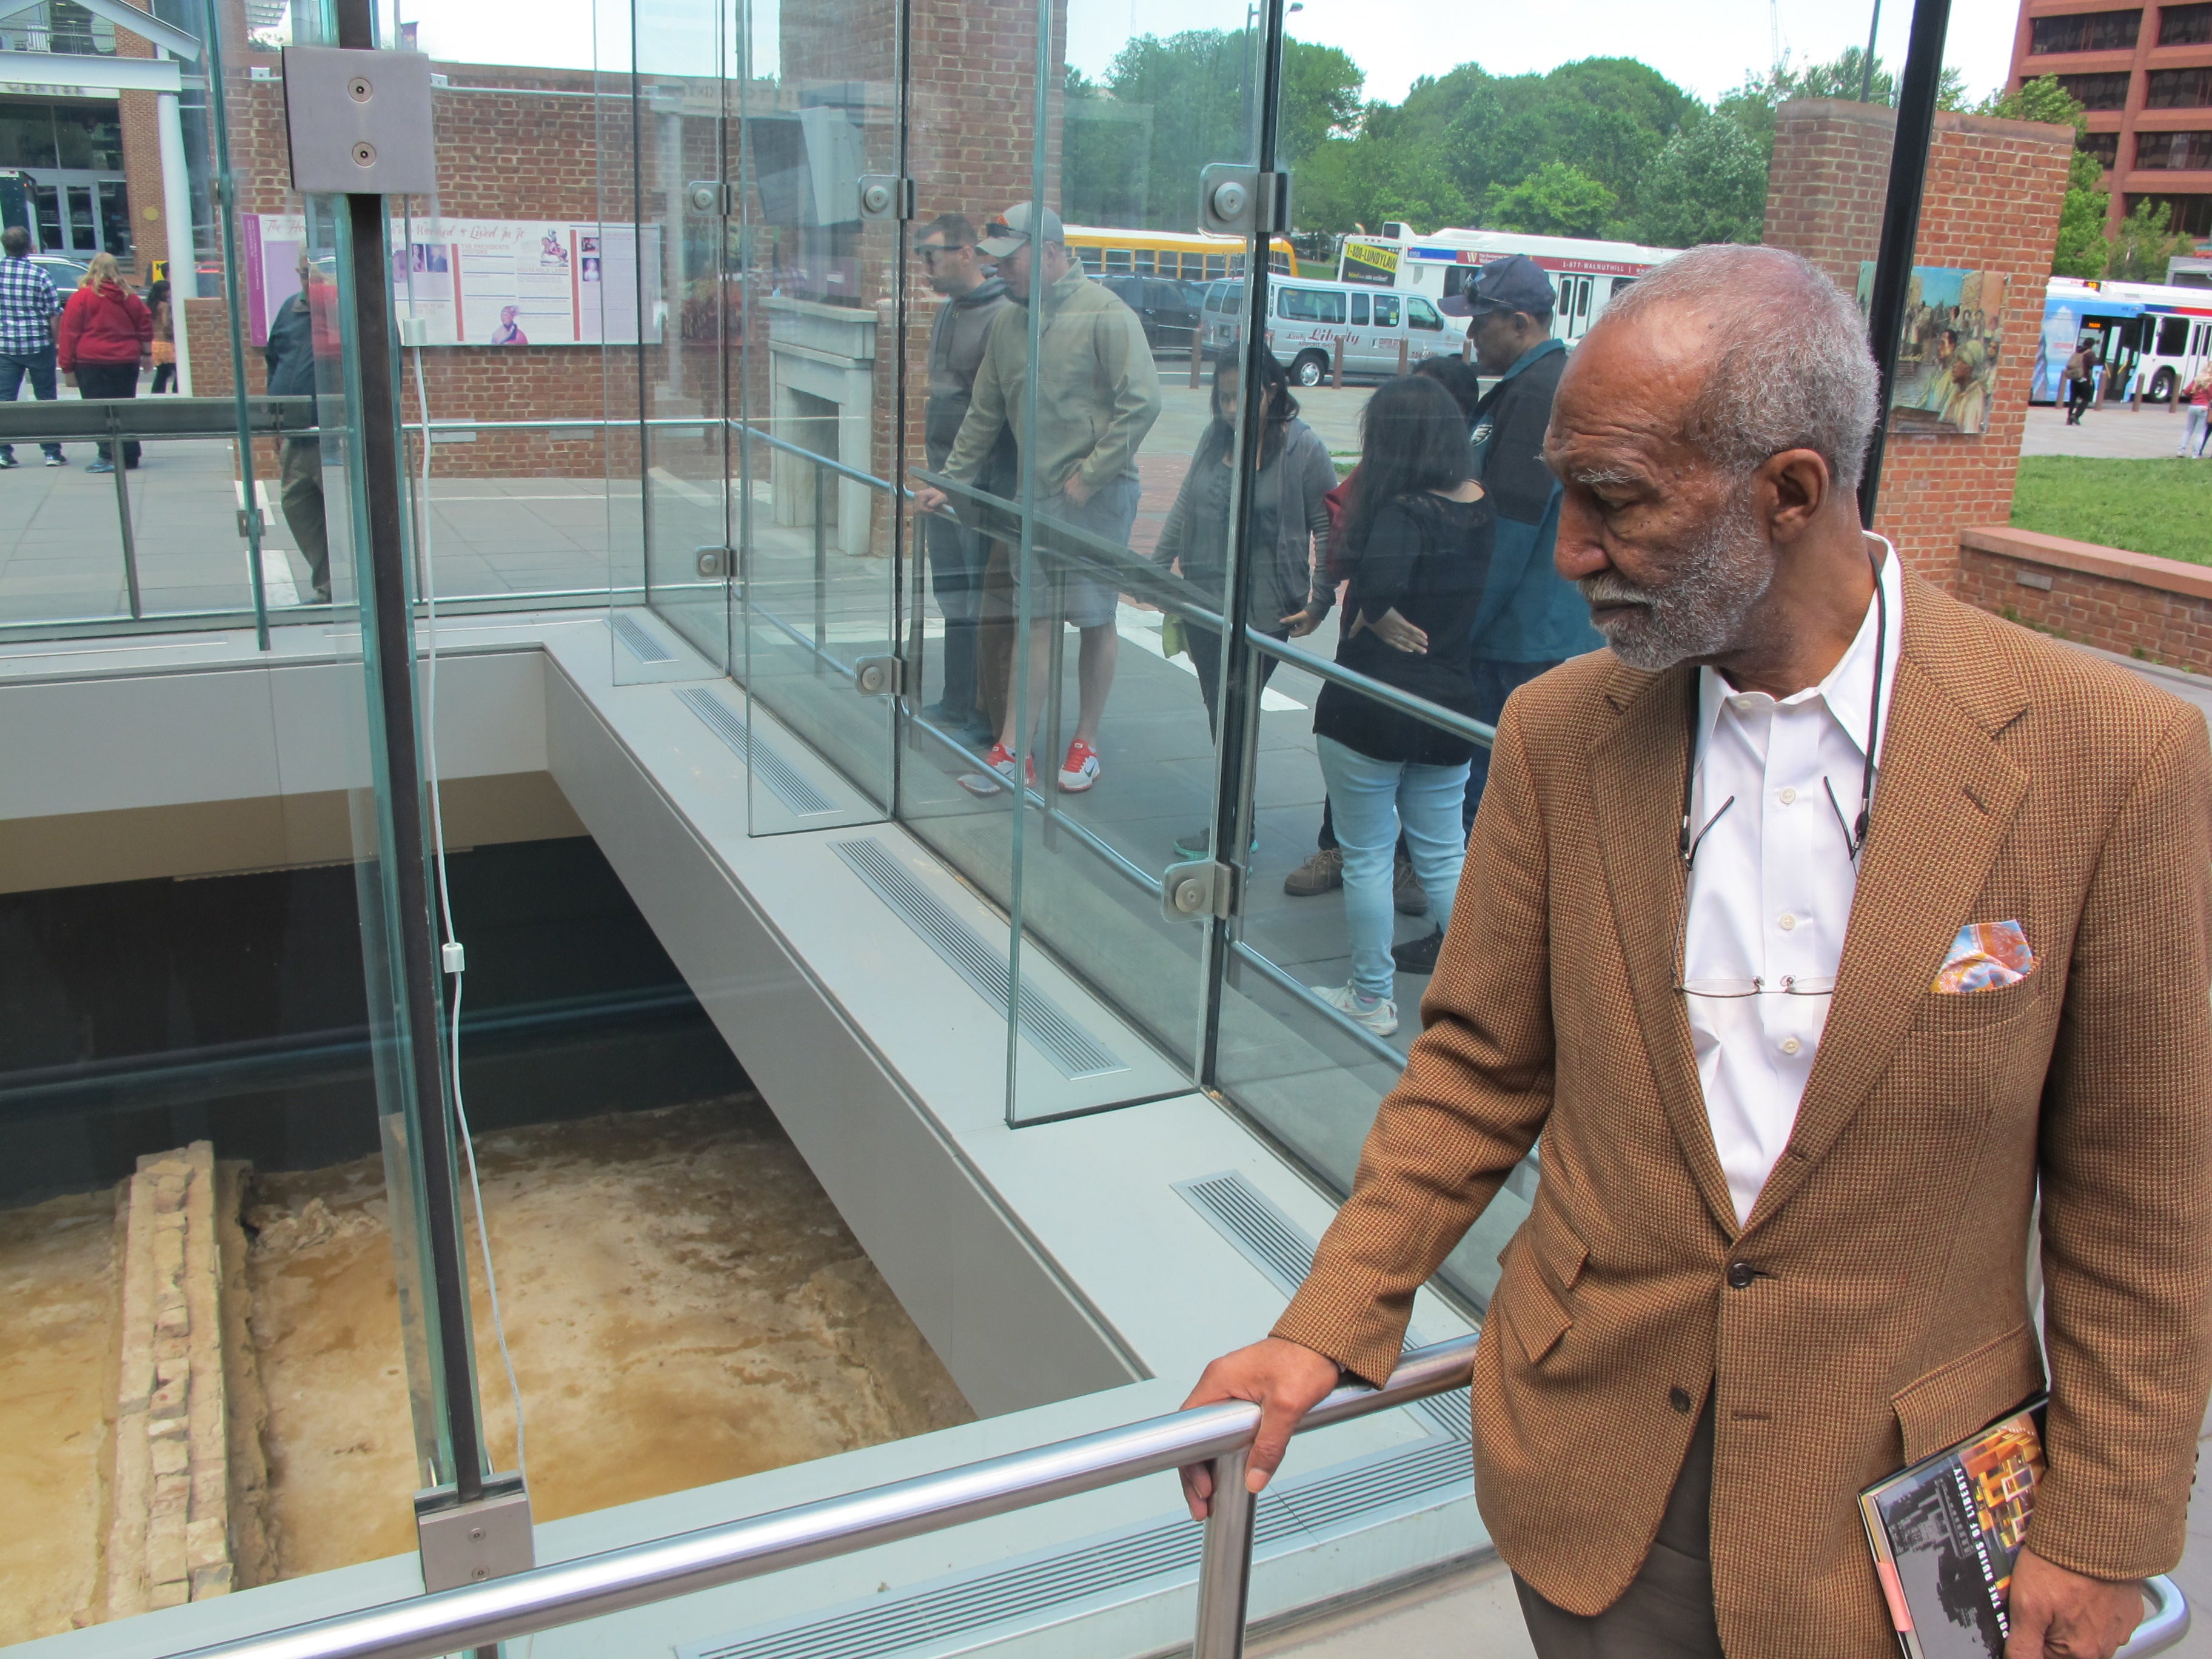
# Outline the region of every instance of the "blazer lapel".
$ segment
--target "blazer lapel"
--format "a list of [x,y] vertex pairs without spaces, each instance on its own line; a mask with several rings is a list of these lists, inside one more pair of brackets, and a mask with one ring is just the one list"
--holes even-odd
[[1731,1237],[1737,1232],[1736,1216],[1711,1135],[1683,1000],[1674,990],[1684,930],[1686,878],[1679,850],[1680,802],[1688,751],[1688,702],[1696,670],[1683,667],[1653,675],[1618,666],[1607,694],[1621,713],[1616,724],[1590,750],[1590,781],[1601,850],[1638,1023],[1667,1115],[1693,1177],[1716,1220]]
[[1901,648],[1869,824],[1830,1011],[1788,1146],[1763,1188],[1745,1230],[1756,1227],[1787,1201],[1836,1141],[1890,1062],[1972,902],[1981,890],[2026,793],[2028,780],[1994,739],[2027,706],[2011,665],[1945,612],[1954,602],[1908,575]]

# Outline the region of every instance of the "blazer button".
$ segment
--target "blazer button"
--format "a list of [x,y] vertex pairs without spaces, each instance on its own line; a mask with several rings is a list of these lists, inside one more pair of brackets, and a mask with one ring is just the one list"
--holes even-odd
[[1747,1289],[1755,1279],[1755,1271],[1749,1263],[1739,1261],[1729,1264],[1726,1273],[1726,1281],[1731,1288],[1738,1290]]
[[1679,1413],[1686,1413],[1691,1411],[1692,1403],[1687,1391],[1680,1385],[1670,1388],[1668,1397],[1669,1405]]

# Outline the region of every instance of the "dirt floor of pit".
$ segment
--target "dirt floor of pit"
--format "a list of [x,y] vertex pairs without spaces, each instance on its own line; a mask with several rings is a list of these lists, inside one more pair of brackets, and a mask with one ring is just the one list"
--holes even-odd
[[[546,1521],[970,1421],[974,1414],[762,1102],[744,1097],[492,1133],[476,1143],[507,1335],[525,1404],[533,1513]],[[255,1176],[247,1198],[253,1331],[269,1413],[270,1506],[278,1574],[287,1577],[411,1550],[416,1474],[380,1163],[374,1158],[327,1170]],[[514,1419],[474,1256],[475,1316],[487,1431],[501,1466],[512,1467]]]
[[67,1631],[94,1599],[99,1572],[112,1403],[117,1284],[116,1198],[110,1189],[0,1212],[0,1646]]

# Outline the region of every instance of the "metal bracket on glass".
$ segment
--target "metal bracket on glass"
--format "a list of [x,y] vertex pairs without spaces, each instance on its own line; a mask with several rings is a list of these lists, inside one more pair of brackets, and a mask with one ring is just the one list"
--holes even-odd
[[437,191],[431,103],[430,59],[421,52],[317,46],[288,46],[283,49],[284,90],[293,189],[301,192],[433,196]]
[[860,658],[854,663],[853,681],[855,690],[865,697],[902,694],[905,688],[904,662],[897,656],[886,655]]
[[696,573],[702,579],[718,579],[726,574],[733,564],[733,550],[726,544],[698,546],[695,550]]
[[1231,866],[1210,860],[1194,860],[1171,865],[1164,872],[1160,886],[1163,915],[1170,921],[1200,921],[1212,918],[1227,918],[1232,912],[1232,902],[1236,889],[1236,873]]
[[862,175],[858,181],[860,213],[863,219],[907,221],[915,217],[916,195],[915,181],[910,178],[896,175]]
[[1291,176],[1285,173],[1264,173],[1248,164],[1213,163],[1200,170],[1200,229],[1205,233],[1240,236],[1288,234],[1291,222]]
[[481,1498],[463,1504],[449,1485],[418,1492],[416,1500],[420,1557],[425,1591],[432,1594],[531,1570],[535,1564],[530,1501],[520,1474],[505,1474],[487,1477]]
[[733,216],[737,211],[735,186],[726,182],[711,179],[692,180],[685,185],[685,198],[690,213],[701,216]]

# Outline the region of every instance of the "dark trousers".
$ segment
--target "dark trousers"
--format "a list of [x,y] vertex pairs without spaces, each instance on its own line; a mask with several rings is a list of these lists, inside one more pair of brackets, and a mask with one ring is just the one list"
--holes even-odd
[[173,362],[156,364],[150,390],[151,393],[156,395],[173,391],[176,381],[177,368]]
[[[135,361],[126,364],[79,362],[75,371],[81,396],[88,399],[136,398],[140,368]],[[141,458],[141,445],[134,439],[123,441],[121,465],[127,468],[138,466]],[[104,441],[98,446],[100,459],[112,459],[109,444]]]
[[330,599],[330,576],[320,439],[314,437],[284,441],[281,456],[280,505],[285,519],[309,568],[315,599],[326,601]]
[[1592,1618],[1570,1613],[1553,1605],[1516,1575],[1514,1583],[1537,1659],[1725,1659],[1717,1631],[1710,1557],[1711,1507],[1715,1416],[1711,1389],[1650,1553],[1634,1579],[1613,1606]]
[[[56,349],[49,345],[35,352],[24,354],[0,354],[0,401],[16,401],[23,381],[27,376],[34,400],[51,401],[57,399]],[[46,454],[58,458],[62,452],[59,443],[49,443],[40,446]],[[13,458],[13,445],[0,443],[0,457]]]
[[937,516],[922,520],[933,587],[945,626],[942,647],[943,686],[940,698],[946,718],[957,719],[977,711],[978,629],[984,573],[989,553],[988,539],[977,532]]
[[2067,424],[2078,424],[2081,415],[2091,404],[2094,384],[2094,380],[2072,380],[2068,382],[2069,389]]
[[[1494,728],[1512,691],[1558,665],[1556,661],[1515,662],[1496,661],[1478,657],[1471,664],[1475,691],[1474,718]],[[1477,745],[1472,760],[1462,812],[1463,826],[1470,830],[1486,781],[1491,755],[1489,748]]]
[[[1188,651],[1197,673],[1209,721],[1209,731],[1218,739],[1218,703],[1222,641],[1220,634],[1193,622],[1187,626],[1185,636]],[[1265,688],[1279,662],[1274,657],[1255,652],[1257,683],[1254,692]],[[1287,631],[1258,630],[1278,641],[1289,638]]]

